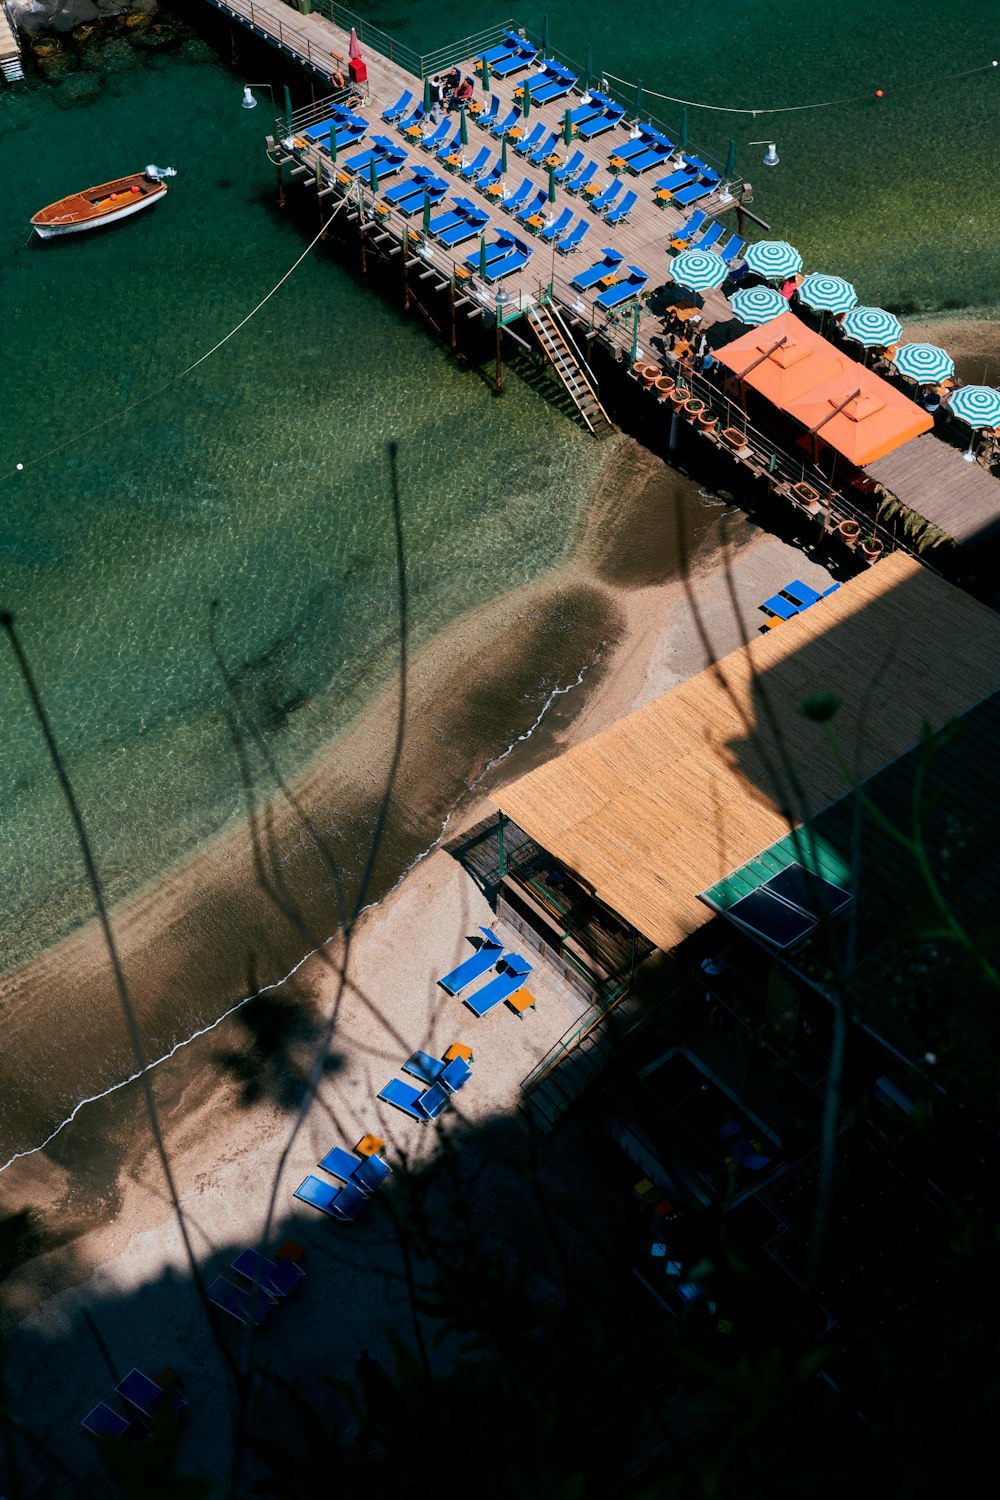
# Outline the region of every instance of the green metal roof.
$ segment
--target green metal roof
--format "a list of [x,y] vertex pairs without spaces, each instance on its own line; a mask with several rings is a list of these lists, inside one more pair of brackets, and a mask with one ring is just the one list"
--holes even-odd
[[813,874],[850,890],[851,867],[836,847],[821,836],[814,823],[793,831],[700,895],[710,904],[724,911],[790,865],[801,864]]

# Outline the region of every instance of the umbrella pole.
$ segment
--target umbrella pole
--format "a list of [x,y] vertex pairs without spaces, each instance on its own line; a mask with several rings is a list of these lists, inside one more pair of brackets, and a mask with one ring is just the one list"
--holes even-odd
[[495,394],[500,394],[502,387],[502,359],[501,340],[502,334],[501,311],[499,302],[496,307],[496,360],[495,383]]

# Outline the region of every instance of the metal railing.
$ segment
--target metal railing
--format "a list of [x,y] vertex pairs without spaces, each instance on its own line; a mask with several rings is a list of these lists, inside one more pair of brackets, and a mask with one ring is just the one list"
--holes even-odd
[[[306,14],[313,12],[324,17],[345,32],[355,29],[362,47],[380,54],[415,77],[423,79],[455,63],[481,54],[499,43],[505,28],[513,29],[514,21],[508,21],[456,39],[452,42],[423,54],[374,25],[363,16],[332,0],[301,0],[301,7]],[[293,0],[282,0],[293,9],[297,8]]]
[[330,81],[331,61],[339,66],[345,64],[344,56],[323,45],[317,35],[297,26],[275,18],[270,10],[254,5],[253,0],[208,0],[214,8],[245,25],[256,34],[277,44],[283,51],[302,65]]

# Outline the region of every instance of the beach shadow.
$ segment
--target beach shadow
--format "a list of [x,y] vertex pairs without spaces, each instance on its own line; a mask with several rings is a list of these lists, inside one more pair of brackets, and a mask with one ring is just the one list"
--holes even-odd
[[[235,1046],[214,1053],[213,1061],[218,1070],[237,1084],[239,1105],[248,1110],[267,1098],[285,1112],[297,1111],[308,1093],[310,1072],[324,1029],[324,1021],[305,998],[298,998],[286,992],[257,995],[237,1010],[231,1020],[239,1035]],[[322,1065],[323,1076],[330,1077],[340,1071],[344,1060],[336,1053],[328,1051]]]

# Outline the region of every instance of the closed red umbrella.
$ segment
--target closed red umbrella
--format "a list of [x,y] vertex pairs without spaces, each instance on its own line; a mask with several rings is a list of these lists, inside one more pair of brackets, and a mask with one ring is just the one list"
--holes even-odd
[[348,53],[349,58],[353,60],[359,60],[362,56],[360,44],[357,35],[356,30],[353,26],[350,31],[350,35]]

